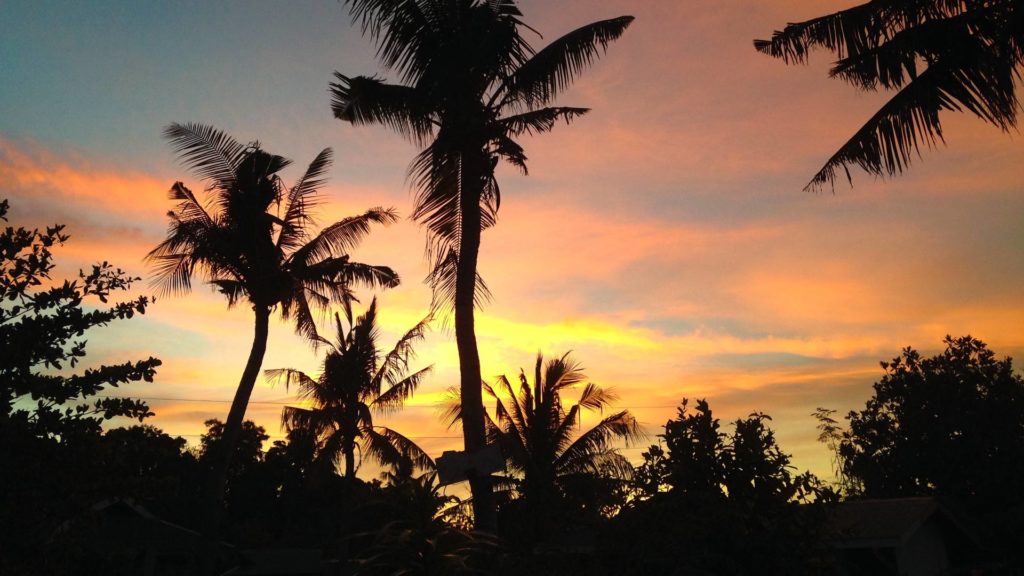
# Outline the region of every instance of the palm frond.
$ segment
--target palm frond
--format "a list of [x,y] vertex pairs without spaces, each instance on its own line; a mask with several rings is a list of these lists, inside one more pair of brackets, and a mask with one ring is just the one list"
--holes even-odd
[[617,394],[610,389],[603,389],[592,383],[587,383],[578,401],[578,405],[586,409],[594,411],[600,411],[618,398]]
[[932,0],[925,2],[910,2],[872,1],[831,14],[802,22],[789,24],[781,31],[775,31],[770,40],[755,40],[754,45],[757,50],[770,56],[781,59],[788,64],[806,62],[811,51],[818,46],[836,54],[839,59],[856,56],[888,41],[899,31],[926,21],[951,17],[961,13],[969,3],[964,3],[959,0]]
[[409,168],[409,174],[417,191],[414,208],[411,218],[427,227],[431,236],[444,240],[450,246],[459,246],[459,224],[461,220],[461,210],[460,206],[462,163],[458,156],[448,154],[442,145],[436,141],[416,156]]
[[609,44],[621,36],[634,19],[631,15],[590,23],[563,36],[538,52],[514,72],[504,83],[503,105],[516,101],[522,101],[528,106],[543,105],[549,102],[572,83],[584,69],[605,52]]
[[226,134],[208,125],[189,123],[182,124],[172,123],[164,129],[164,137],[170,141],[181,162],[194,171],[202,178],[211,180],[219,189],[226,191],[234,185],[237,176],[236,171],[240,164],[246,148]]
[[200,222],[209,227],[217,225],[214,218],[210,215],[191,190],[185,186],[182,182],[178,181],[173,184],[169,192],[169,199],[178,201],[177,217],[184,221],[195,221]]
[[212,279],[209,283],[217,288],[218,291],[227,298],[229,308],[235,306],[241,298],[245,297],[247,293],[244,283],[235,279]]
[[955,67],[946,62],[933,64],[898,92],[869,119],[826,163],[812,179],[805,189],[816,192],[826,185],[834,186],[838,171],[842,169],[848,181],[852,182],[848,167],[855,165],[874,175],[893,175],[901,173],[923,146],[930,148],[944,141],[939,120],[939,110],[967,110],[1000,126],[1002,122],[1015,122],[1016,99],[1007,94],[1007,80],[1012,87],[1012,72],[996,83],[982,71],[972,67]]
[[589,112],[589,108],[567,107],[547,107],[506,117],[498,121],[497,125],[500,129],[499,133],[508,135],[513,137],[525,134],[533,135],[551,131],[559,120],[569,124],[575,119]]
[[310,212],[318,203],[315,195],[318,189],[326,183],[326,174],[332,162],[332,152],[330,148],[326,148],[319,153],[316,158],[312,161],[303,175],[289,191],[284,215],[280,222],[280,230],[277,241],[278,248],[284,251],[290,252],[301,246],[307,239],[307,228],[313,221]]
[[316,301],[318,310],[325,310],[330,300],[315,290],[306,289],[302,285],[289,292],[288,296],[280,301],[282,320],[293,320],[296,333],[306,339],[314,348],[320,345],[324,340],[318,333],[313,309],[310,305],[310,296]]
[[[425,282],[432,288],[431,312],[435,313],[453,305],[455,299],[458,259],[458,255],[452,250],[447,253],[445,258],[436,261]],[[481,307],[492,299],[492,295],[487,285],[479,274],[476,274],[476,284],[474,292],[474,307]]]
[[264,369],[264,377],[272,386],[282,382],[284,383],[286,391],[293,385],[298,386],[300,391],[314,388],[318,386],[318,382],[300,370],[289,368]]
[[385,384],[389,387],[395,386],[402,377],[403,373],[408,370],[410,361],[415,358],[415,351],[413,345],[417,342],[422,341],[432,319],[432,315],[429,315],[409,330],[401,337],[392,350],[385,354],[374,377],[378,387]]
[[870,2],[812,20],[788,25],[784,30],[775,32],[770,40],[755,40],[755,49],[789,63],[806,62],[810,52],[818,47],[834,53],[839,59],[830,74],[867,91],[880,87],[899,91],[834,154],[804,189],[816,191],[828,184],[833,187],[840,169],[850,182],[849,166],[855,165],[876,176],[891,176],[901,173],[924,146],[930,148],[943,142],[939,113],[943,110],[966,110],[1005,131],[1015,126],[1020,105],[1015,93],[1015,81],[1019,79],[1024,33],[1012,22],[1020,20],[1020,9],[1015,1],[965,2],[958,0],[923,0],[919,2],[871,1]]
[[149,282],[151,286],[159,288],[161,295],[186,294],[191,291],[191,281],[192,271],[195,263],[188,253],[157,255],[153,253],[161,248],[158,246],[154,251],[147,255],[146,259],[154,267],[153,274]]
[[348,77],[335,71],[336,82],[330,83],[331,105],[335,118],[357,125],[378,124],[388,127],[404,137],[421,145],[426,143],[433,133],[434,123],[428,108],[424,103],[424,96],[414,88],[406,86],[386,83],[377,78],[364,76]]
[[377,56],[386,68],[398,70],[406,79],[414,78],[416,74],[423,66],[424,55],[430,51],[425,45],[435,39],[431,25],[431,20],[438,21],[436,14],[430,19],[430,9],[438,10],[441,6],[436,2],[421,2],[417,0],[347,0],[353,21],[359,23],[364,34],[368,34],[377,46]]
[[370,406],[383,414],[389,414],[393,413],[401,408],[406,400],[412,396],[420,383],[432,370],[433,366],[428,366],[394,383],[384,392],[379,395],[371,402]]
[[433,459],[420,447],[415,442],[396,431],[386,427],[376,427],[373,432],[377,433],[396,449],[401,456],[411,459],[412,463],[420,470],[426,473],[436,472],[436,465]]
[[347,217],[326,227],[315,237],[307,243],[294,251],[290,258],[307,266],[315,262],[324,260],[330,257],[337,257],[345,254],[356,247],[369,233],[373,224],[387,225],[395,222],[399,219],[394,209],[373,208],[360,215]]
[[[525,390],[525,395],[518,398],[509,380],[502,374],[497,381],[499,385],[509,396],[513,409],[511,413],[508,413],[512,424],[520,430],[527,430],[530,426],[525,412],[532,403],[532,399],[530,395],[528,386],[521,390]],[[493,396],[497,399],[497,395]]]
[[548,394],[554,394],[564,389],[573,387],[578,384],[586,380],[586,376],[583,372],[582,366],[570,358],[571,352],[567,352],[562,357],[548,361],[544,368],[544,388]]
[[444,423],[449,430],[457,425],[461,425],[462,411],[461,399],[458,387],[452,386],[447,389],[445,398],[439,405],[441,409],[440,420]]
[[327,432],[332,429],[329,421],[323,417],[322,412],[293,406],[285,406],[282,410],[282,423],[288,431],[299,429],[308,431],[318,438],[325,436]]
[[601,422],[582,434],[567,448],[560,455],[556,464],[560,468],[567,466],[574,466],[574,462],[584,461],[609,449],[611,443],[615,440],[623,440],[629,445],[643,439],[644,435],[637,422],[628,411],[621,411],[603,419]]

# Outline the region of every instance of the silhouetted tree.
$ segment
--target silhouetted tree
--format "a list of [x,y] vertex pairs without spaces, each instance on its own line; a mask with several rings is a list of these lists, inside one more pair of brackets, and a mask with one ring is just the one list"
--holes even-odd
[[[261,462],[263,458],[263,443],[270,438],[264,427],[256,425],[253,421],[245,420],[233,448],[234,452],[228,474],[229,484],[231,479],[236,478],[249,469]],[[199,461],[211,474],[215,473],[226,441],[226,425],[218,419],[210,419],[203,422],[207,429],[200,439],[198,454]]]
[[[0,574],[60,574],[74,566],[52,541],[56,527],[109,495],[117,479],[102,460],[101,424],[117,417],[141,420],[152,414],[143,401],[102,396],[111,389],[130,382],[152,381],[160,360],[152,359],[82,369],[89,330],[144,313],[150,302],[146,297],[111,304],[110,300],[116,293],[129,290],[136,279],[105,262],[92,267],[90,272],[79,271],[79,279],[61,281],[50,276],[55,266],[55,249],[70,239],[60,224],[42,230],[8,226],[0,229],[0,463],[0,536],[3,552],[0,556]],[[7,199],[0,201],[0,221],[6,221],[9,208]]]
[[894,175],[902,172],[922,146],[932,147],[943,141],[939,112],[944,110],[967,111],[1005,131],[1016,126],[1019,102],[1014,89],[1024,57],[1024,8],[1019,0],[952,1],[940,0],[875,0],[818,18],[789,25],[774,33],[771,40],[755,40],[755,49],[789,63],[805,63],[813,49],[822,48],[839,58],[829,73],[863,90],[895,90],[895,94],[831,157],[805,188],[817,191],[827,184],[833,185],[841,168],[850,181],[849,166],[855,165],[874,175]]
[[614,521],[604,537],[603,549],[608,552],[609,573],[642,574],[672,574],[681,569],[707,570],[715,574],[808,574],[822,568],[817,543],[825,511],[818,505],[835,497],[811,473],[793,474],[789,456],[778,446],[767,415],[758,412],[735,422],[731,435],[723,432],[706,401],[700,400],[693,411],[685,398],[675,418],[666,423],[663,438],[668,450],[667,458],[659,446],[652,446],[644,460],[650,476],[639,489],[639,495]]
[[186,525],[195,525],[199,502],[195,488],[201,473],[198,463],[184,438],[171,436],[156,427],[148,425],[135,425],[130,427],[110,429],[103,435],[97,455],[103,476],[103,482],[111,497],[129,498],[143,505],[157,516]]
[[886,374],[874,385],[874,394],[861,411],[848,413],[849,429],[843,432],[839,448],[845,473],[858,481],[864,497],[936,496],[958,511],[982,520],[982,533],[991,533],[1022,559],[1017,545],[1024,526],[1024,498],[1021,480],[1024,476],[1024,377],[1014,372],[1011,359],[997,360],[994,353],[980,340],[967,336],[956,338],[946,336],[944,352],[926,359],[909,346],[894,360],[880,363]]
[[301,371],[290,368],[267,370],[267,376],[272,380],[283,380],[287,386],[297,385],[299,398],[313,402],[311,408],[288,406],[282,412],[282,421],[289,430],[301,429],[310,431],[317,440],[317,456],[340,466],[343,458],[345,477],[354,477],[356,470],[355,453],[357,448],[386,466],[399,467],[407,461],[423,469],[433,469],[433,461],[415,443],[392,429],[373,425],[373,413],[388,414],[400,409],[432,367],[428,367],[409,374],[409,364],[414,356],[413,344],[423,338],[429,319],[425,319],[404,334],[390,352],[381,354],[377,346],[378,329],[376,323],[377,311],[375,298],[365,313],[346,331],[339,316],[335,315],[337,335],[324,359],[320,375],[315,379]]
[[[626,409],[610,414],[582,433],[578,432],[583,411],[602,412],[617,396],[588,381],[580,366],[567,355],[545,362],[538,353],[531,385],[524,371],[520,371],[518,388],[504,376],[499,377],[495,388],[485,385],[485,389],[495,402],[495,418],[487,418],[489,440],[498,444],[515,478],[514,488],[520,494],[530,533],[525,534],[528,540],[543,539],[549,536],[552,526],[560,512],[589,512],[591,516],[599,516],[603,504],[612,505],[607,496],[618,487],[624,488],[632,474],[632,466],[613,445],[616,441],[634,442],[643,436],[633,416]],[[581,387],[579,398],[567,408],[563,397]],[[449,413],[457,418],[462,406],[455,406]]]
[[649,448],[641,454],[643,461],[635,467],[632,480],[630,484],[630,501],[640,501],[649,499],[660,493],[668,490],[670,486],[668,481],[670,472],[668,467],[669,463],[668,456],[661,444],[649,446]]
[[[87,405],[86,400],[125,383],[152,380],[160,360],[154,359],[88,369],[81,373],[70,375],[60,371],[77,367],[86,352],[85,333],[92,328],[106,326],[115,320],[126,319],[145,312],[150,300],[144,296],[104,308],[93,309],[92,299],[105,306],[113,293],[129,290],[137,279],[105,262],[94,266],[88,274],[81,270],[76,281],[57,281],[49,276],[55,265],[52,249],[69,240],[62,224],[44,230],[7,227],[0,231],[0,387],[0,430],[15,427],[40,437],[66,438],[78,432],[98,434],[101,422],[118,416],[142,420],[151,413],[144,402],[120,398],[100,398]],[[0,204],[0,220],[6,221],[9,204],[5,199]]]
[[[482,230],[494,224],[501,197],[494,170],[501,159],[526,172],[526,155],[515,139],[523,135],[550,131],[558,121],[570,122],[588,109],[548,106],[634,19],[622,17],[585,25],[535,52],[521,32],[526,27],[514,0],[419,0],[413,1],[347,0],[354,18],[378,45],[378,56],[384,67],[397,73],[403,84],[389,84],[374,77],[351,77],[336,73],[337,82],[331,85],[335,117],[356,124],[382,124],[425,147],[410,166],[418,192],[413,216],[428,228],[428,253],[434,267],[428,279],[435,294],[435,305],[452,303],[460,367],[460,391],[464,406],[463,431],[466,452],[474,453],[485,446],[484,406],[481,391],[481,371],[475,333],[474,308],[488,294],[476,270]],[[470,477],[476,520],[481,529],[495,530],[494,505],[487,477]]]
[[[368,232],[372,223],[388,224],[396,219],[394,212],[377,208],[332,224],[310,237],[311,211],[318,203],[317,193],[332,159],[330,149],[323,150],[291,188],[286,188],[278,174],[290,161],[262,150],[258,143],[245,146],[212,127],[194,124],[170,124],[164,132],[184,163],[207,182],[208,202],[202,202],[182,182],[175,182],[170,191],[170,198],[178,202],[177,209],[168,213],[170,224],[167,238],[146,256],[155,267],[155,282],[171,293],[188,292],[193,274],[198,272],[227,298],[229,307],[246,299],[255,313],[255,332],[252,347],[225,424],[223,454],[215,469],[208,492],[212,514],[218,513],[227,473],[251,393],[258,376],[266,348],[271,311],[279,308],[283,318],[295,320],[297,333],[313,340],[317,335],[312,311],[336,301],[349,309],[353,284],[392,287],[398,284],[398,277],[391,269],[351,261],[346,251],[354,247]],[[272,206],[284,209],[276,215],[269,212]]]

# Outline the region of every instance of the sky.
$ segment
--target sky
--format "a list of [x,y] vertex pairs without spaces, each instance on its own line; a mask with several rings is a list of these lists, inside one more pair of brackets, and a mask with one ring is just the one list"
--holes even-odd
[[[1024,357],[1024,142],[963,113],[942,115],[947,146],[925,151],[904,176],[884,180],[853,171],[853,182],[819,194],[800,191],[814,172],[886,99],[828,78],[829,56],[821,53],[806,66],[788,66],[755,52],[751,42],[787,24],[850,6],[847,1],[776,1],[522,0],[525,20],[543,36],[530,40],[536,48],[587,22],[629,14],[637,20],[557,103],[592,108],[589,114],[548,134],[524,139],[530,175],[499,167],[503,198],[497,226],[484,233],[479,268],[494,297],[478,314],[477,331],[485,379],[529,369],[539,351],[551,358],[571,351],[592,381],[619,394],[615,407],[630,409],[651,436],[625,451],[636,462],[684,397],[706,398],[723,423],[759,410],[770,414],[780,444],[798,467],[829,477],[829,453],[818,443],[812,411],[819,405],[845,412],[863,407],[885,361],[909,345],[929,355],[940,352],[944,335],[971,335],[986,341],[998,356]],[[334,73],[388,76],[375,62],[373,48],[335,0],[180,2],[7,0],[0,3],[0,72],[0,196],[11,200],[10,224],[33,227],[64,223],[72,239],[57,252],[62,278],[104,259],[145,280],[150,274],[142,258],[166,233],[167,191],[176,179],[199,191],[204,187],[175,157],[160,131],[171,122],[206,123],[296,161],[284,175],[288,183],[326,146],[336,154],[318,223],[326,224],[380,205],[409,215],[413,201],[405,171],[417,148],[381,127],[355,127],[332,118],[327,87]],[[89,361],[97,365],[155,356],[164,360],[155,382],[127,386],[111,393],[147,398],[156,415],[147,422],[196,443],[205,419],[225,417],[252,340],[252,311],[242,306],[229,310],[220,296],[198,282],[189,296],[160,296],[145,316],[89,334]],[[423,229],[409,219],[374,231],[352,255],[360,261],[391,266],[402,276],[401,287],[378,294],[384,348],[426,315],[430,303]],[[460,446],[459,433],[440,425],[437,405],[459,378],[453,332],[437,321],[413,366],[435,366],[404,412],[380,421],[413,438],[434,456]],[[318,358],[287,324],[273,323],[264,367],[318,370]],[[294,401],[294,391],[259,381],[247,414],[278,438],[281,405]],[[143,281],[136,293],[156,293]]]

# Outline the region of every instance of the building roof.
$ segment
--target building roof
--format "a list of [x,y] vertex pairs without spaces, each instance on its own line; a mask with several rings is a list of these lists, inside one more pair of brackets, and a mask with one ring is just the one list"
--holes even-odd
[[249,550],[240,552],[240,565],[228,571],[223,576],[245,576],[316,575],[325,574],[325,564],[320,550],[298,549],[266,549],[262,550]]
[[835,546],[845,548],[874,547],[897,547],[903,544],[922,526],[936,514],[940,514],[948,519],[948,514],[932,497],[854,500],[843,502],[837,505],[829,522],[829,529]]

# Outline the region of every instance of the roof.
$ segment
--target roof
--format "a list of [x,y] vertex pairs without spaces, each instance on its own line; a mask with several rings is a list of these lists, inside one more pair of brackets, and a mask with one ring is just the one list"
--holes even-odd
[[261,550],[249,550],[241,552],[239,565],[225,573],[224,576],[259,575],[319,575],[324,573],[324,563],[321,550],[301,549],[265,549]]
[[854,500],[843,502],[837,505],[829,522],[829,527],[835,546],[845,548],[868,547],[897,547],[903,544],[938,512],[948,518],[948,514],[932,497]]
[[[99,502],[90,508],[91,516],[97,523],[90,528],[93,532],[91,538],[92,545],[98,549],[108,551],[116,551],[135,547],[151,548],[163,553],[171,552],[184,553],[198,549],[204,545],[206,538],[198,532],[164,520],[154,515],[144,507],[129,499],[115,498]],[[58,533],[71,529],[73,525],[85,518],[81,516],[65,522],[57,529]],[[219,541],[218,547],[223,550],[231,549],[230,545]]]

